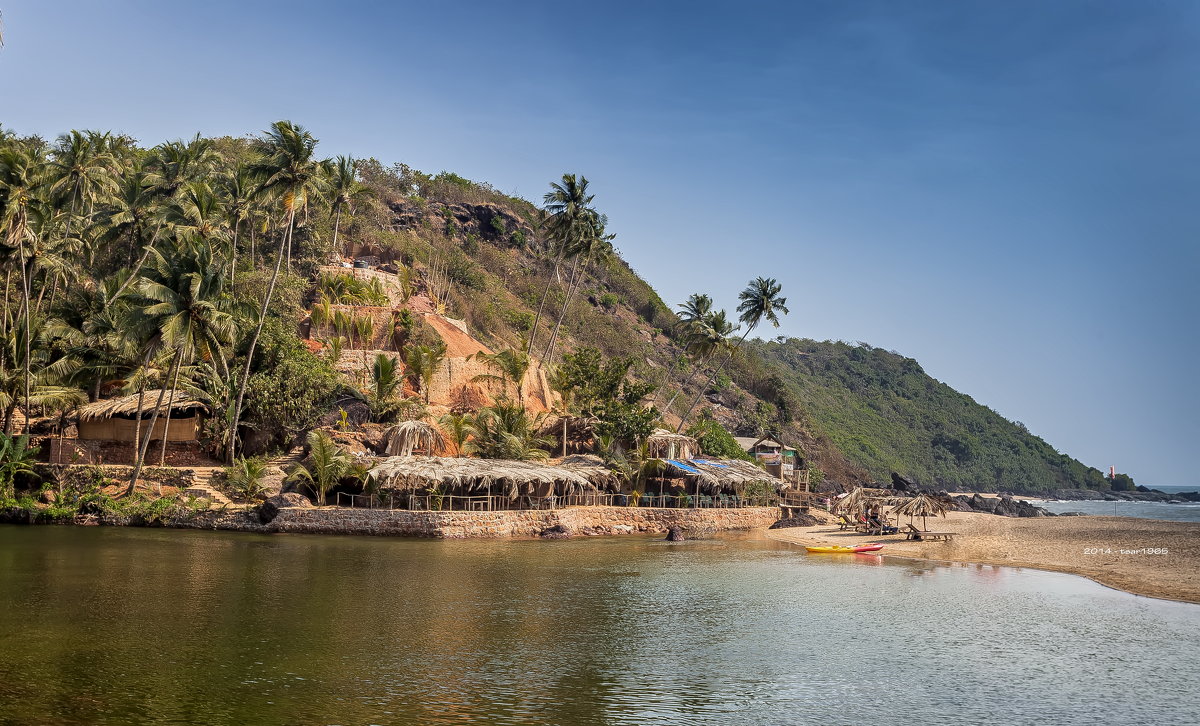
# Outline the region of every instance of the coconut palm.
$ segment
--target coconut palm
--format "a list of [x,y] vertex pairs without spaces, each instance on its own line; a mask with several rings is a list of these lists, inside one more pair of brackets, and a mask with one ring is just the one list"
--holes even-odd
[[239,234],[244,222],[250,220],[254,213],[255,185],[247,167],[239,166],[233,172],[222,179],[219,188],[223,199],[227,222],[232,231],[230,266],[230,285],[235,284],[238,249]]
[[310,195],[319,188],[322,165],[315,157],[316,139],[301,126],[285,121],[278,121],[256,145],[264,156],[263,160],[251,166],[250,172],[261,180],[259,191],[278,200],[284,232],[266,294],[259,312],[256,326],[248,347],[244,369],[241,376],[234,412],[233,430],[234,434],[229,450],[230,463],[237,448],[237,433],[244,396],[255,351],[277,283],[285,252],[289,255],[297,210],[305,209]]
[[405,363],[408,370],[408,375],[419,384],[426,404],[430,404],[430,395],[431,381],[438,368],[444,360],[446,355],[446,344],[439,340],[430,345],[413,345],[409,346],[405,356]]
[[338,238],[340,223],[343,212],[353,213],[354,203],[365,199],[371,195],[371,191],[357,180],[356,160],[350,157],[338,156],[329,166],[329,192],[331,211],[334,215],[333,248],[339,255],[343,254],[338,246]]
[[372,417],[377,421],[394,416],[402,386],[403,378],[400,372],[400,367],[396,358],[379,352],[373,362],[371,372],[371,386],[367,393],[368,403],[371,409]]
[[499,373],[499,375],[487,374],[481,374],[474,377],[472,381],[497,381],[506,387],[510,381],[515,385],[519,404],[524,405],[524,378],[530,366],[530,356],[522,350],[508,349],[497,353],[489,353],[481,352],[477,353],[472,357],[485,363]]
[[288,481],[306,481],[316,492],[318,506],[325,506],[327,493],[338,481],[349,473],[353,465],[353,458],[339,447],[327,432],[319,430],[310,431],[307,437],[309,453],[303,464],[298,464],[289,472]]
[[21,289],[21,317],[23,351],[8,360],[14,364],[19,360],[23,372],[25,408],[28,412],[31,382],[32,336],[30,332],[31,304],[31,269],[30,260],[40,238],[38,224],[47,214],[47,206],[40,194],[46,178],[46,162],[43,150],[28,144],[6,144],[0,151],[0,236],[13,267],[19,268]]
[[780,326],[779,315],[789,313],[786,303],[786,298],[780,296],[781,286],[775,279],[758,277],[751,281],[739,295],[740,304],[736,310],[740,313],[739,320],[747,328],[735,346],[701,389],[681,420],[676,432],[682,431],[687,419],[705,393],[744,342],[750,332],[756,328],[764,318],[776,328]]
[[[228,376],[228,367],[222,345],[232,340],[236,327],[223,293],[225,286],[224,266],[214,262],[211,246],[203,245],[172,248],[169,256],[154,252],[145,278],[140,282],[138,294],[144,305],[136,314],[136,325],[148,333],[148,337],[174,353],[168,378],[170,391],[176,391],[180,367],[185,359],[198,355],[205,359],[217,361],[224,373]],[[149,433],[141,443],[128,492],[134,491],[151,437]],[[168,387],[162,387],[149,422],[149,432],[153,432]],[[165,461],[167,438],[164,434],[160,463]],[[171,415],[168,407],[167,427]]]
[[550,340],[543,358],[543,362],[552,362],[554,350],[562,323],[570,303],[588,267],[591,262],[606,262],[615,254],[612,244],[615,234],[606,234],[607,216],[592,214],[588,224],[574,240],[574,245],[570,251],[574,260],[567,290],[557,321],[552,331]]
[[553,438],[541,436],[538,432],[543,422],[543,415],[531,416],[522,405],[502,399],[491,406],[482,409],[474,416],[470,428],[472,438],[466,444],[466,450],[483,458],[517,460],[544,460],[550,457],[548,449],[554,444]]
[[51,199],[67,213],[64,237],[70,237],[74,220],[78,213],[80,204],[84,202],[90,210],[98,196],[115,191],[117,185],[112,172],[114,161],[107,147],[108,133],[73,131],[60,136],[48,163],[49,181],[48,192]]
[[439,418],[438,423],[449,441],[453,443],[457,451],[461,453],[471,433],[472,419],[470,414],[459,412],[451,412]]
[[734,346],[730,337],[739,329],[728,318],[724,309],[715,312],[709,311],[700,318],[692,320],[681,336],[686,354],[697,358],[696,371],[689,375],[684,384],[677,389],[664,407],[664,412],[669,411],[674,402],[683,390],[684,386],[689,385],[695,374],[701,371],[703,365],[721,352],[731,352]]
[[560,266],[565,258],[569,258],[577,253],[577,240],[591,231],[596,211],[591,207],[595,195],[588,195],[588,181],[586,177],[564,174],[560,182],[551,182],[551,190],[544,195],[543,216],[541,226],[554,255],[553,274],[548,280],[531,330],[526,352],[531,356],[541,317],[553,283],[560,278]]

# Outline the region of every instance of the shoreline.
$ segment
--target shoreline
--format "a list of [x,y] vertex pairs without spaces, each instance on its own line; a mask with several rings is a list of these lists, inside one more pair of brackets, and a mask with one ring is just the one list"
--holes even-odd
[[826,523],[813,526],[767,530],[767,537],[800,546],[878,542],[886,545],[878,554],[886,557],[1038,569],[1086,577],[1102,585],[1136,595],[1200,605],[1200,523],[1118,517],[1021,518],[1016,519],[978,513],[952,512],[948,516],[929,519],[928,530],[956,532],[951,542],[923,542],[908,540],[902,534],[877,537],[839,530],[835,524]]

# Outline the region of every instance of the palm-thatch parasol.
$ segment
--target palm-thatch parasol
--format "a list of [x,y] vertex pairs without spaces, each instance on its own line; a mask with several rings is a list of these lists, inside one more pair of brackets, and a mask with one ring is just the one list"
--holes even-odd
[[664,459],[690,459],[700,454],[700,448],[697,440],[693,437],[671,432],[665,429],[656,429],[646,440],[647,450],[649,457]]
[[949,507],[946,503],[925,493],[920,493],[900,504],[893,509],[893,514],[910,516],[910,523],[915,516],[921,516],[923,521],[922,529],[926,529],[926,517],[939,515],[945,517]]
[[436,427],[423,421],[414,420],[401,422],[390,428],[384,433],[385,453],[390,456],[410,457],[415,449],[423,449],[427,454],[432,455],[442,452],[447,447],[447,441],[443,433]]

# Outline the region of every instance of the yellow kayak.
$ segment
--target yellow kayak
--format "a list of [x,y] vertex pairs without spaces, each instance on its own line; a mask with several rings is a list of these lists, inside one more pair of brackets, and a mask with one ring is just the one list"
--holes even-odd
[[861,553],[877,551],[883,548],[883,544],[872,543],[853,547],[837,545],[829,546],[809,546],[805,548],[808,552],[817,553]]

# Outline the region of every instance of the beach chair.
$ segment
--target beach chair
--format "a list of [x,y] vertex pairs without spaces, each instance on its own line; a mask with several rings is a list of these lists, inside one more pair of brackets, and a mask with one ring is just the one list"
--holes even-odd
[[857,527],[855,521],[843,514],[839,516],[839,520],[838,522],[840,530],[844,530]]
[[907,527],[906,538],[921,541],[936,541],[934,540],[950,541],[956,533],[950,532],[941,532],[920,530],[910,523]]

